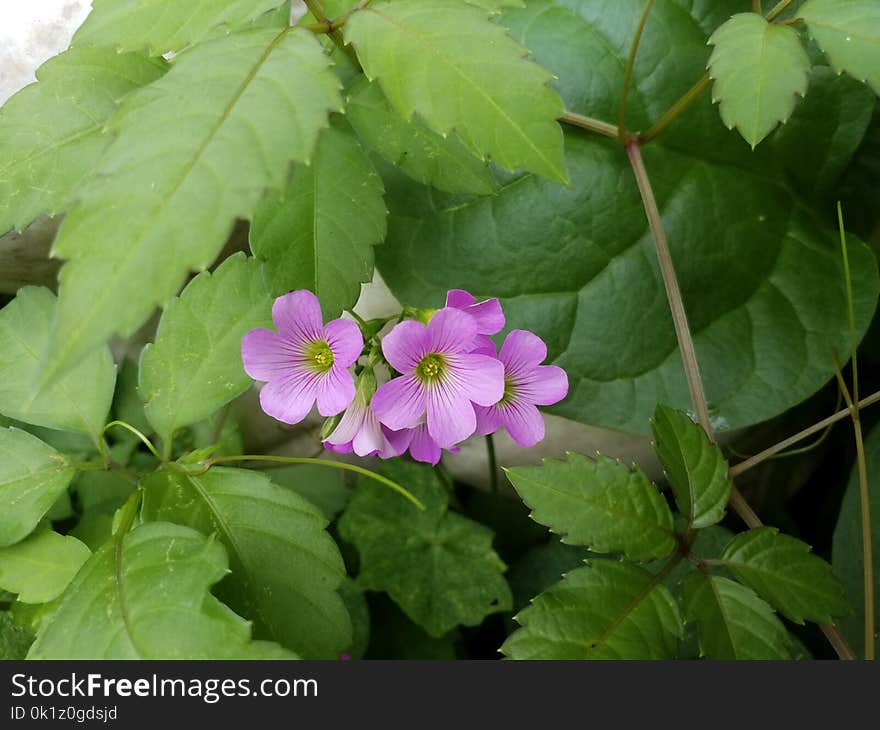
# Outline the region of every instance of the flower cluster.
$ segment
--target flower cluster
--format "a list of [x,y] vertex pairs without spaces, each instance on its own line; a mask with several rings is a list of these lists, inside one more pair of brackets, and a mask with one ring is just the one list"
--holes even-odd
[[[316,402],[320,415],[333,418],[323,441],[329,450],[390,458],[408,452],[415,460],[437,464],[443,450],[455,451],[457,445],[474,434],[488,435],[504,427],[514,441],[528,448],[544,438],[544,421],[537,407],[562,401],[568,390],[568,379],[561,367],[542,365],[548,354],[545,343],[531,331],[511,330],[498,353],[490,336],[499,333],[506,321],[498,299],[479,302],[464,290],[450,290],[444,308],[423,317],[427,323],[414,319],[401,320],[381,339],[371,336],[366,349],[361,329],[352,321],[340,318],[324,325],[317,296],[302,289],[277,298],[273,307],[273,321],[278,332],[260,328],[246,333],[241,344],[244,367],[249,376],[266,383],[260,394],[261,407],[269,415],[290,425],[304,419]],[[386,364],[392,376],[381,384],[377,383],[378,364]]]

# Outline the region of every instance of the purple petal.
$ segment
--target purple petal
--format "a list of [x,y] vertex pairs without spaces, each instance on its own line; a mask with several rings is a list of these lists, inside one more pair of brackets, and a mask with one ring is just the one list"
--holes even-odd
[[360,357],[364,344],[362,334],[357,324],[350,320],[340,318],[329,322],[324,329],[324,335],[334,355],[334,363],[344,368],[350,367]]
[[476,428],[476,418],[473,406],[469,399],[460,391],[453,387],[445,387],[441,386],[432,388],[428,393],[427,406],[427,426],[428,432],[441,448],[449,448],[466,439],[474,433]]
[[355,399],[348,407],[333,432],[325,439],[325,443],[337,445],[351,443],[355,438],[362,426],[367,410],[361,401]]
[[426,325],[412,320],[407,320],[396,325],[382,340],[382,350],[386,359],[395,370],[402,373],[408,373],[413,370],[421,359],[428,351],[428,337]]
[[242,339],[242,359],[245,372],[251,377],[257,380],[268,381],[279,378],[290,372],[291,366],[291,356],[288,348],[278,334],[266,329],[255,329],[246,333]]
[[562,368],[555,366],[539,366],[516,382],[516,398],[537,405],[551,405],[564,399],[568,392],[569,385],[567,375]]
[[435,466],[440,460],[442,451],[440,447],[429,434],[426,424],[423,424],[413,429],[412,440],[410,447],[410,455],[417,461],[425,463],[429,463]]
[[353,401],[355,394],[355,387],[352,376],[346,369],[338,365],[334,364],[330,371],[320,378],[317,394],[317,404],[319,414],[325,417],[336,415],[346,409]]
[[453,289],[448,291],[445,306],[458,309],[464,309],[476,303],[476,298],[466,291],[459,289]]
[[273,304],[272,315],[273,321],[280,335],[285,339],[297,342],[305,340],[316,340],[322,338],[323,321],[319,301],[313,293],[307,290],[297,290],[277,298]]
[[333,444],[327,441],[323,442],[325,450],[337,453],[347,454],[353,452],[353,447],[351,442],[344,443],[340,444]]
[[294,372],[293,374],[281,379],[271,381],[264,386],[260,392],[260,401],[263,411],[268,415],[284,423],[295,424],[303,420],[308,414],[311,409],[317,395],[319,386],[317,378],[311,373]]
[[390,429],[395,431],[416,426],[423,419],[426,409],[427,396],[419,382],[412,375],[395,378],[379,387],[372,399],[371,406],[373,412],[379,421]]
[[508,334],[499,354],[499,359],[504,363],[507,374],[512,377],[517,377],[528,372],[545,360],[547,356],[547,349],[545,343],[536,335],[531,332],[523,330],[513,330]]
[[477,423],[476,433],[479,435],[488,435],[494,433],[500,429],[503,425],[500,409],[495,406],[484,407],[486,406],[475,405],[474,410],[476,415]]
[[504,426],[512,439],[519,445],[525,447],[532,447],[544,438],[545,430],[543,418],[535,405],[517,402],[507,404],[500,410]]
[[500,361],[483,355],[471,354],[464,354],[449,357],[448,361],[456,387],[467,398],[477,404],[487,406],[493,405],[502,399],[504,392],[504,366]]
[[447,308],[439,311],[433,315],[427,327],[428,337],[428,352],[451,354],[469,352],[473,347],[477,332],[476,321],[466,313],[457,309]]
[[397,456],[403,454],[409,447],[413,437],[414,429],[408,428],[394,431],[383,425],[382,428],[383,433],[388,443],[388,452],[391,456],[380,453],[380,458],[389,458],[392,456]]
[[387,442],[383,434],[380,423],[371,412],[366,411],[361,429],[355,437],[353,443],[355,453],[360,456],[366,456],[384,451],[387,447]]
[[471,354],[478,354],[487,356],[493,358],[497,358],[497,349],[494,342],[487,336],[479,333],[474,340],[474,348],[471,352]]
[[477,326],[477,331],[481,334],[490,335],[495,334],[503,328],[506,322],[500,302],[497,298],[492,298],[469,306],[465,311],[476,320]]

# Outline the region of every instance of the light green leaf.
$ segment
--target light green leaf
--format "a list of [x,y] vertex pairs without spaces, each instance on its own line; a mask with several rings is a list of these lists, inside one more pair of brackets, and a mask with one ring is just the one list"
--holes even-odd
[[407,121],[391,107],[378,85],[362,77],[349,89],[346,107],[346,117],[363,142],[416,181],[433,186],[440,190],[453,193],[491,194],[495,189],[495,182],[487,164],[474,155],[454,132],[443,136],[432,131],[415,117]]
[[652,424],[655,439],[654,448],[664,468],[680,511],[694,528],[705,528],[720,521],[724,516],[732,485],[728,472],[728,465],[719,448],[709,440],[704,430],[685,413],[658,404]]
[[513,659],[573,660],[598,659],[671,659],[675,657],[682,631],[682,622],[677,605],[669,591],[656,577],[642,568],[625,562],[597,559],[565,575],[563,579],[533,600],[531,605],[519,613],[514,619],[523,626],[509,637],[501,648],[502,653]]
[[57,311],[56,298],[48,289],[28,286],[20,289],[15,299],[0,311],[0,412],[17,420],[50,428],[88,434],[94,443],[98,442],[112,400],[115,382],[115,368],[109,348],[102,347],[89,354],[82,362],[47,387],[37,388],[37,377],[41,362],[40,357],[50,340],[52,323]]
[[732,660],[790,659],[789,638],[786,629],[770,607],[749,588],[723,577],[711,576],[696,570],[682,580],[683,608],[686,621],[698,623],[700,653],[709,659]]
[[873,0],[849,0],[845,3],[838,0],[809,0],[801,8],[797,16],[806,21],[810,33],[825,53],[838,73],[845,71],[857,79],[867,83],[880,95],[880,5]]
[[748,585],[777,610],[792,621],[803,624],[805,618],[818,623],[831,623],[832,618],[847,614],[849,609],[843,593],[843,587],[831,571],[831,565],[810,552],[810,546],[771,527],[761,527],[738,534],[724,550],[721,559],[737,578]]
[[33,640],[33,636],[24,628],[18,625],[9,611],[0,611],[0,661],[24,659]]
[[[865,606],[864,569],[860,490],[857,467],[854,463],[833,536],[832,561],[834,572],[841,580],[852,611],[838,620],[841,629],[858,656],[865,657]],[[875,426],[865,440],[865,446],[872,533],[874,615],[880,618],[880,427]],[[880,653],[880,633],[875,638],[875,654]]]
[[519,467],[507,469],[506,473],[517,492],[532,510],[531,518],[548,527],[568,544],[583,545],[597,552],[621,552],[632,560],[643,561],[665,557],[676,545],[672,514],[664,498],[638,467],[631,469],[598,453],[595,461],[569,452],[567,461],[545,460],[541,467]]
[[416,112],[432,130],[442,135],[453,130],[476,152],[509,169],[524,168],[560,182],[567,182],[560,129],[555,120],[563,113],[563,104],[547,85],[552,75],[525,58],[527,51],[509,38],[504,28],[489,21],[486,11],[457,0],[437,0],[427,3],[416,0],[398,0],[394,2],[377,2],[352,15],[344,28],[346,40],[353,45],[369,79],[377,79],[392,107],[408,119]]
[[[658,402],[685,409],[691,402],[642,202],[626,157],[616,143],[574,130],[566,133],[566,153],[573,186],[569,189],[526,175],[506,180],[492,197],[468,198],[385,182],[391,215],[385,244],[377,249],[377,267],[397,299],[413,306],[441,307],[448,288],[464,288],[479,297],[501,296],[510,329],[530,329],[547,341],[550,361],[568,371],[569,396],[551,409],[558,415],[607,428],[643,434]],[[848,326],[838,233],[828,228],[829,206],[809,203],[813,190],[799,187],[808,164],[818,174],[845,169],[863,135],[874,102],[863,94],[837,94],[852,81],[844,78],[817,85],[785,127],[787,153],[777,156],[776,135],[753,152],[722,124],[707,95],[701,98],[644,152],[680,282],[716,431],[725,431],[758,423],[785,411],[821,389],[833,375],[828,353],[848,351]],[[632,33],[644,8],[643,0],[621,0],[605,4],[531,0],[525,9],[505,12],[500,21],[558,77],[555,85],[571,111],[615,120]],[[646,129],[691,87],[707,55],[707,32],[743,8],[742,0],[723,0],[698,7],[689,0],[671,0],[655,5],[641,41],[627,115],[630,129]],[[877,257],[854,236],[849,237],[858,336],[863,334],[877,307]],[[804,131],[799,139],[786,134],[791,124]],[[804,115],[824,118],[825,124],[811,123]],[[788,171],[800,166],[796,180]]]
[[172,51],[178,51],[203,39],[210,31],[218,26],[239,27],[253,21],[263,14],[283,4],[285,0],[200,0],[194,3],[185,3],[175,0],[92,0],[92,10],[74,36],[73,45],[117,47],[124,50],[148,50],[152,56]]
[[145,520],[167,520],[190,526],[205,534],[216,533],[229,555],[231,574],[217,589],[217,595],[240,613],[255,621],[256,635],[270,638],[308,658],[337,658],[351,643],[351,622],[337,590],[345,576],[345,569],[337,547],[325,529],[327,522],[317,509],[294,493],[273,484],[266,475],[253,471],[215,467],[200,476],[185,476],[172,471],[159,472],[145,482],[142,514]]
[[74,537],[61,535],[50,530],[41,530],[11,546],[0,548],[0,588],[18,594],[18,600],[24,603],[46,603],[61,595],[82,565],[91,555],[89,548]]
[[362,479],[339,524],[341,536],[356,546],[360,559],[359,583],[367,590],[385,591],[409,617],[434,637],[440,637],[458,625],[476,626],[489,614],[509,609],[513,599],[503,575],[505,565],[492,548],[492,531],[448,509],[446,492],[432,468],[408,462],[382,464],[381,472],[408,489],[426,505],[423,512],[399,495],[385,488]]
[[96,177],[63,222],[53,253],[68,259],[60,275],[59,312],[43,380],[50,381],[115,332],[128,335],[180,288],[189,270],[206,268],[219,253],[237,218],[250,218],[267,187],[280,189],[285,182],[290,161],[308,162],[329,109],[339,109],[338,82],[327,67],[329,62],[315,38],[306,30],[279,31],[269,28],[236,33],[200,44],[176,57],[168,75],[127,98],[110,124],[118,139],[108,149]]
[[250,624],[210,594],[210,588],[228,573],[227,560],[221,544],[186,527],[164,523],[143,524],[126,535],[117,561],[115,544],[111,541],[97,551],[82,568],[64,594],[50,621],[43,623],[28,655],[28,659],[218,659],[297,658],[277,647],[250,641]]
[[4,505],[0,513],[0,546],[10,545],[23,539],[32,531],[67,487],[75,473],[64,456],[27,432],[14,428],[0,428],[0,501]]
[[795,30],[787,26],[772,24],[756,13],[742,13],[734,16],[720,27],[708,40],[715,47],[708,64],[710,74],[714,80],[713,101],[720,102],[720,117],[729,128],[736,127],[754,149],[780,122],[784,122],[791,116],[798,95],[802,97],[806,94],[811,63]]
[[271,299],[264,283],[261,264],[240,252],[225,260],[213,273],[203,272],[193,279],[178,297],[168,304],[161,318],[154,343],[146,345],[141,356],[139,372],[139,391],[144,402],[146,417],[165,443],[169,443],[175,430],[206,418],[248,388],[254,382],[244,373],[240,352],[242,335],[254,328],[271,326]]
[[118,101],[132,90],[150,83],[163,74],[167,65],[162,59],[152,59],[135,53],[121,54],[107,48],[82,48],[68,51],[47,61],[36,72],[38,83],[29,85],[7,101],[0,110],[0,235],[11,229],[23,229],[42,213],[54,215],[65,209],[112,139],[102,128],[116,110]]
[[250,245],[255,256],[266,262],[265,271],[270,290],[275,297],[295,289],[308,289],[318,295],[326,319],[338,317],[343,310],[353,307],[359,296],[362,283],[370,281],[373,271],[373,247],[385,238],[387,213],[383,199],[384,188],[370,161],[355,138],[342,123],[323,130],[311,166],[299,165],[293,171],[286,188],[280,196],[272,195],[257,209],[250,232]]

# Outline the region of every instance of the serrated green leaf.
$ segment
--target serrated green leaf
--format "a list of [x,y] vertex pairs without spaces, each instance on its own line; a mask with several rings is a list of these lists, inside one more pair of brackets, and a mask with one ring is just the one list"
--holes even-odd
[[281,196],[272,195],[257,209],[250,231],[250,245],[255,256],[265,262],[266,278],[272,294],[277,296],[296,289],[309,289],[319,297],[326,320],[338,317],[343,310],[353,307],[359,296],[362,283],[370,282],[373,271],[373,247],[385,238],[387,213],[383,198],[384,188],[370,161],[355,138],[345,126],[338,124],[323,131],[311,164],[296,166]]
[[50,530],[42,530],[32,534],[20,542],[0,549],[0,587],[18,595],[18,600],[24,603],[45,603],[54,599],[62,593],[91,554],[89,548],[74,537],[61,535]]
[[9,611],[0,611],[0,661],[24,659],[33,640],[33,635],[24,628],[18,625]]
[[806,94],[811,63],[796,32],[792,27],[772,24],[756,13],[742,13],[734,16],[720,27],[708,40],[715,47],[708,64],[710,74],[714,80],[713,101],[720,102],[720,117],[729,128],[736,127],[753,149],[781,122],[785,122],[794,111],[796,98]]
[[880,95],[880,5],[873,0],[849,0],[845,3],[838,0],[809,0],[800,9],[798,16],[806,21],[810,33],[825,53],[838,73],[845,71],[860,81],[867,83]]
[[11,229],[22,230],[43,212],[54,216],[63,211],[93,168],[113,137],[104,133],[104,125],[116,110],[118,102],[128,93],[153,81],[163,74],[167,66],[164,61],[133,53],[121,54],[107,48],[81,48],[67,51],[47,61],[36,72],[38,83],[29,85],[9,99],[0,110],[0,235]]
[[227,549],[232,574],[217,588],[217,595],[242,614],[255,621],[257,635],[269,637],[307,658],[335,658],[351,644],[351,622],[337,590],[345,576],[345,569],[336,545],[325,529],[327,522],[318,510],[299,496],[273,484],[267,476],[254,471],[216,467],[201,476],[185,475],[169,471],[157,473],[145,482],[142,514],[145,520],[167,520],[190,526],[205,534],[215,533]]
[[284,4],[284,0],[210,0],[193,3],[184,3],[176,0],[92,0],[92,10],[74,36],[73,45],[117,47],[123,50],[148,50],[152,56],[180,50],[201,40],[212,30],[222,25],[232,28],[239,27]]
[[653,446],[664,468],[679,509],[692,527],[699,529],[719,522],[724,516],[732,485],[728,472],[728,465],[719,448],[709,440],[704,430],[685,413],[658,404],[652,424],[655,440]]
[[709,659],[732,660],[790,659],[789,638],[786,629],[770,607],[749,588],[723,577],[708,575],[698,570],[687,575],[682,581],[683,609],[686,621],[698,623],[700,653]]
[[112,400],[115,382],[115,368],[109,349],[101,346],[58,380],[44,388],[38,388],[37,383],[41,355],[50,341],[52,323],[58,310],[56,298],[48,289],[28,286],[20,289],[15,299],[0,311],[0,413],[27,423],[89,435],[94,443],[98,442]]
[[109,148],[95,178],[65,219],[54,246],[54,253],[68,259],[60,274],[59,314],[42,380],[51,381],[114,332],[129,334],[181,287],[189,269],[204,269],[215,259],[237,218],[250,218],[267,188],[281,189],[291,161],[309,161],[320,129],[327,124],[327,111],[341,106],[337,83],[319,43],[308,31],[269,29],[239,32],[198,45],[176,57],[170,71],[157,82],[127,97],[110,124],[118,139]]
[[271,298],[264,282],[261,264],[239,252],[224,261],[213,273],[203,272],[193,279],[178,297],[167,305],[161,319],[154,343],[145,347],[140,360],[138,389],[145,404],[144,409],[147,419],[166,444],[170,442],[175,430],[206,418],[248,388],[253,383],[243,370],[240,353],[242,335],[254,328],[271,326]]
[[458,0],[435,0],[428,4],[417,0],[373,3],[350,17],[344,29],[346,41],[353,45],[369,79],[376,79],[393,107],[407,119],[416,112],[432,130],[442,135],[453,130],[476,152],[509,169],[524,168],[560,182],[567,181],[560,128],[555,121],[564,111],[561,101],[547,85],[552,75],[525,58],[527,51],[510,39],[503,28],[487,20],[487,12]]
[[456,193],[491,194],[496,188],[494,178],[487,165],[470,151],[454,132],[442,136],[430,130],[416,118],[405,120],[391,107],[378,85],[360,77],[349,89],[346,107],[346,117],[364,143],[418,182],[431,185],[446,192]]
[[10,545],[23,539],[33,530],[67,487],[75,473],[64,456],[29,433],[15,428],[0,428],[0,500],[4,506],[0,513],[0,546]]
[[216,659],[297,658],[277,647],[250,641],[250,624],[210,594],[210,588],[228,573],[226,556],[221,544],[186,527],[164,523],[143,524],[125,536],[117,562],[115,543],[110,542],[97,551],[82,568],[64,594],[50,621],[43,623],[28,655],[28,659]]
[[[557,415],[608,428],[643,434],[657,402],[687,409],[690,399],[643,206],[626,156],[614,142],[572,131],[565,135],[571,190],[526,175],[507,181],[488,199],[447,195],[410,185],[400,194],[388,183],[389,229],[385,244],[376,251],[378,269],[398,300],[414,306],[440,307],[449,287],[464,288],[479,297],[501,296],[509,327],[533,330],[548,343],[550,361],[568,371],[569,397],[551,408]],[[786,410],[818,391],[833,375],[827,352],[849,348],[846,306],[838,233],[826,228],[829,208],[824,204],[812,210],[777,155],[775,136],[753,152],[722,124],[706,95],[642,152],[660,207],[694,337],[714,427],[720,432],[761,422]],[[606,4],[532,0],[525,9],[506,12],[501,21],[541,64],[558,74],[555,85],[571,111],[605,119],[616,119],[626,60],[644,2],[627,0]],[[630,129],[646,129],[691,87],[707,57],[707,31],[744,7],[740,0],[719,0],[697,12],[691,0],[671,0],[655,5],[641,41],[627,115]],[[810,136],[785,140],[814,170],[841,169],[858,145],[859,133],[840,133],[855,120],[865,125],[865,95],[851,96],[846,107],[830,82],[812,90],[826,95],[798,108],[792,118]],[[876,257],[853,236],[849,237],[858,336],[865,331],[876,308],[878,285]],[[824,116],[829,124],[805,124],[801,113]]]
[[810,546],[771,527],[760,527],[738,534],[723,551],[721,559],[737,578],[748,585],[777,610],[792,621],[802,623],[806,619],[819,623],[831,623],[832,618],[845,615],[849,610],[840,581],[832,574],[830,565],[810,551]]
[[513,659],[576,660],[594,659],[671,659],[675,657],[682,630],[682,623],[677,604],[668,590],[656,577],[642,568],[625,562],[598,559],[587,561],[587,565],[570,572],[558,583],[533,600],[532,604],[514,618],[523,626],[509,637],[501,648],[502,653]]
[[[840,628],[858,655],[865,657],[865,602],[863,549],[860,488],[857,465],[853,464],[833,536],[832,562],[834,573],[841,579],[852,612],[839,619]],[[865,440],[865,447],[872,532],[873,580],[874,609],[875,617],[880,617],[880,464],[880,427],[875,426]],[[875,638],[875,654],[880,651],[880,633]]]
[[339,524],[340,534],[357,548],[360,559],[359,583],[367,590],[385,591],[409,617],[434,637],[441,637],[457,625],[476,626],[489,614],[509,609],[512,601],[510,590],[503,576],[505,565],[492,548],[492,532],[483,526],[448,510],[447,495],[439,479],[430,467],[404,462],[382,464],[382,472],[407,488],[426,505],[423,512],[391,490],[362,479]]
[[632,560],[643,561],[661,558],[669,554],[676,544],[672,514],[664,498],[641,470],[635,467],[631,470],[620,463],[599,454],[594,461],[581,455],[569,453],[567,461],[547,460],[539,467],[519,467],[507,469],[506,473],[517,492],[532,511],[531,518],[562,536],[564,543],[585,546],[597,552],[621,552]]

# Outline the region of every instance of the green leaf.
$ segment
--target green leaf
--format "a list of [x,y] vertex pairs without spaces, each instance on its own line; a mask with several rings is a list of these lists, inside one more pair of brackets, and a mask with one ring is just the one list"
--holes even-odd
[[597,552],[621,552],[632,560],[643,561],[665,557],[676,545],[672,514],[664,498],[638,467],[631,469],[598,453],[595,461],[569,452],[567,461],[545,460],[541,467],[519,467],[507,469],[506,473],[517,492],[532,510],[531,518],[561,535],[564,543],[585,546]]
[[508,169],[523,168],[560,182],[567,182],[560,130],[555,120],[564,112],[563,104],[548,85],[552,75],[525,58],[527,51],[510,39],[503,27],[488,21],[487,12],[457,0],[435,0],[428,4],[417,0],[398,0],[394,2],[377,2],[352,15],[344,28],[346,41],[353,45],[369,79],[377,79],[392,107],[408,119],[416,112],[432,130],[442,135],[454,130],[477,154],[490,156],[496,163]]
[[671,659],[675,657],[682,630],[682,623],[677,604],[668,590],[656,577],[642,568],[625,562],[597,559],[565,575],[564,579],[533,600],[532,604],[514,618],[523,626],[509,637],[501,648],[502,653],[513,659],[576,660],[597,659]]
[[720,449],[710,441],[702,427],[692,421],[686,413],[658,404],[652,424],[655,439],[654,448],[664,468],[679,509],[693,527],[699,529],[719,522],[724,516],[732,485],[728,472],[728,465]]
[[50,340],[52,323],[58,311],[56,298],[48,289],[28,286],[20,289],[15,299],[0,311],[0,412],[17,420],[50,428],[88,434],[97,444],[112,401],[115,382],[115,368],[109,349],[102,347],[94,351],[57,381],[44,388],[38,388],[36,383],[41,361],[40,357]]
[[709,60],[709,72],[714,80],[713,101],[720,102],[720,117],[729,128],[737,128],[753,149],[781,122],[785,122],[794,112],[796,97],[806,95],[811,64],[795,30],[791,27],[768,23],[763,17],[755,13],[742,13],[734,16],[720,27],[708,40],[715,48]]
[[786,629],[770,607],[749,588],[723,577],[711,576],[698,571],[687,574],[682,583],[684,616],[688,622],[698,622],[700,653],[710,659],[731,660],[790,659],[789,638]]
[[221,544],[186,527],[164,523],[143,524],[125,536],[117,561],[115,544],[110,542],[94,553],[65,592],[51,620],[42,624],[28,655],[28,659],[250,659],[285,656],[278,647],[250,641],[250,624],[210,594],[210,588],[228,573],[226,556]]
[[75,473],[65,457],[29,433],[15,428],[0,428],[0,501],[3,505],[0,515],[0,546],[10,545],[23,539],[32,531],[66,489]]
[[797,16],[806,21],[810,33],[825,53],[838,73],[845,71],[860,81],[867,83],[880,95],[880,6],[873,0],[850,0],[843,2],[836,0],[809,0],[801,8]]
[[82,191],[81,200],[67,215],[56,240],[53,253],[68,259],[60,275],[59,312],[43,380],[50,381],[115,332],[128,335],[181,287],[189,269],[205,269],[220,251],[237,218],[250,218],[267,187],[280,189],[285,182],[290,161],[309,161],[320,129],[327,125],[327,111],[341,107],[337,83],[319,43],[308,31],[269,29],[238,32],[196,46],[176,57],[168,74],[148,87],[128,96],[109,125],[118,137],[109,148],[94,180]]
[[0,661],[24,659],[33,640],[33,636],[24,628],[18,625],[9,611],[0,611]]
[[[865,618],[864,559],[861,516],[861,500],[857,465],[853,465],[833,536],[832,561],[834,572],[841,580],[852,612],[840,618],[839,626],[858,656],[865,657],[865,637],[864,624]],[[874,427],[865,440],[865,446],[872,534],[874,614],[880,618],[880,427]],[[880,651],[880,636],[875,636],[875,654]]]
[[845,615],[849,609],[843,593],[843,587],[831,571],[831,565],[810,552],[810,546],[771,527],[761,527],[738,534],[724,550],[721,559],[737,578],[751,587],[765,600],[790,620],[800,624],[806,619],[819,623],[831,623],[833,617]]
[[117,47],[124,50],[147,50],[152,55],[159,55],[171,51],[178,51],[201,40],[214,28],[223,25],[233,28],[242,26],[283,4],[285,0],[210,0],[194,3],[184,3],[174,0],[93,0],[91,12],[74,36],[73,45]]
[[385,238],[387,213],[383,198],[384,188],[370,161],[355,138],[343,125],[339,123],[322,132],[312,163],[295,167],[284,193],[266,199],[256,212],[250,232],[250,245],[255,256],[266,262],[266,276],[272,294],[277,296],[295,289],[310,289],[320,299],[325,318],[332,319],[354,306],[360,294],[361,284],[370,281],[373,271],[373,247]]
[[[377,249],[377,268],[397,299],[413,306],[441,307],[448,288],[464,288],[479,297],[501,296],[510,329],[532,329],[548,343],[550,361],[568,371],[569,397],[551,409],[557,415],[607,428],[643,434],[658,402],[687,409],[690,398],[644,210],[626,155],[614,141],[572,130],[565,134],[570,190],[528,174],[504,181],[496,194],[486,198],[451,196],[410,185],[401,193],[386,183],[391,214],[385,245]],[[838,233],[828,228],[830,208],[824,203],[813,210],[776,155],[775,136],[753,152],[722,124],[706,95],[644,150],[689,317],[714,426],[719,432],[744,427],[780,414],[819,390],[833,375],[828,352],[849,350],[847,315]],[[523,10],[508,11],[501,19],[519,42],[533,50],[537,60],[558,75],[555,85],[571,111],[615,120],[627,56],[644,1],[626,0],[605,4],[534,0]],[[707,27],[744,8],[741,0],[721,0],[699,14],[690,0],[657,3],[642,37],[628,113],[630,129],[646,129],[693,85],[706,58]],[[828,82],[813,91],[828,94],[798,108],[790,122],[810,135],[798,138],[798,155],[808,155],[814,170],[839,169],[853,154],[859,134],[847,132],[853,119],[865,124],[865,96],[851,96],[847,108]],[[849,237],[858,336],[862,336],[876,308],[878,285],[876,257],[854,236]],[[801,112],[828,117],[828,125],[806,124]]]
[[305,464],[303,465],[282,466],[272,469],[271,476],[273,483],[293,491],[320,509],[328,521],[335,519],[345,508],[353,491],[347,484],[342,471],[317,465]]
[[154,343],[145,347],[141,356],[139,372],[139,390],[145,404],[146,417],[165,443],[170,443],[174,431],[206,418],[248,388],[254,382],[244,373],[240,352],[242,335],[253,328],[271,326],[271,299],[264,283],[261,264],[240,252],[225,260],[213,273],[203,272],[193,279],[178,297],[168,304],[161,318]]
[[488,166],[471,152],[456,134],[451,132],[445,136],[433,132],[416,118],[405,120],[392,108],[377,84],[361,76],[349,89],[346,107],[346,117],[364,143],[416,181],[452,193],[491,194],[497,187]]
[[360,559],[359,583],[367,590],[385,591],[409,617],[434,637],[440,637],[458,625],[476,626],[489,614],[510,609],[512,600],[510,590],[503,576],[505,565],[492,548],[492,532],[483,526],[448,510],[447,494],[435,472],[429,467],[406,462],[382,464],[381,472],[406,487],[426,505],[423,512],[394,492],[363,479],[339,523],[340,534],[357,548]]
[[121,54],[107,48],[81,48],[67,51],[47,61],[36,72],[38,83],[29,85],[7,101],[0,111],[0,235],[11,229],[21,230],[42,213],[53,215],[63,211],[100,158],[113,137],[103,133],[106,122],[115,111],[119,100],[132,90],[150,83],[164,73],[167,64],[161,59],[151,59],[135,53]]
[[0,548],[0,588],[18,594],[18,600],[24,603],[45,603],[54,599],[62,593],[91,553],[88,547],[74,537],[64,536],[50,530],[41,530],[11,546]]
[[345,576],[345,569],[336,545],[325,529],[327,522],[317,509],[294,493],[273,484],[267,476],[254,471],[216,467],[198,477],[169,471],[159,472],[145,481],[142,514],[145,520],[165,520],[187,525],[205,534],[216,533],[229,555],[231,574],[217,589],[218,596],[243,615],[255,621],[257,635],[270,638],[308,658],[335,658],[351,644],[351,622],[337,590]]

